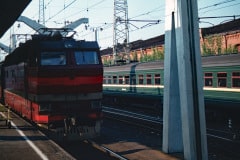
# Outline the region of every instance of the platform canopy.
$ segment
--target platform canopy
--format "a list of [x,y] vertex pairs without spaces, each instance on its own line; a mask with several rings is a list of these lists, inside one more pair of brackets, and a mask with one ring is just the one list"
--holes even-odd
[[3,35],[11,26],[17,19],[21,14],[26,7],[31,1],[32,0],[2,0],[0,3],[0,39]]

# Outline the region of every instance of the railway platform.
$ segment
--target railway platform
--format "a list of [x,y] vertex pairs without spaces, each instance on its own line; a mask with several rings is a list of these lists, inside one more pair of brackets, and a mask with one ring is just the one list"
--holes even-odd
[[[7,125],[5,121],[0,121],[0,160],[13,160],[17,159],[32,160],[49,160],[47,159],[55,160],[68,159],[66,160],[75,159],[79,156],[69,151],[64,149],[41,133],[36,128],[20,118],[16,114],[11,114],[11,128]],[[159,146],[150,146],[156,144],[151,141],[157,138],[157,142],[162,138],[149,135],[153,137],[145,140],[149,142],[143,143],[137,139],[142,137],[141,133],[136,134],[132,131],[127,132],[123,131],[117,133],[120,135],[116,135],[109,125],[105,121],[103,135],[99,141],[90,142],[93,147],[102,152],[106,152],[117,159],[124,160],[124,159],[117,157],[115,153],[122,156],[128,160],[132,160],[136,159],[141,160],[173,160],[182,159],[175,155],[171,155],[163,153],[159,148]],[[0,111],[0,116],[6,119],[7,111]],[[133,134],[137,135],[136,139],[131,136],[132,138],[129,136]],[[77,150],[78,147],[73,148],[69,147],[72,150]],[[122,129],[126,127],[117,125],[117,126]],[[83,154],[87,154],[85,150]],[[76,151],[77,153],[82,151]],[[126,138],[124,141],[124,137]]]
[[[44,135],[35,128],[25,121],[21,120],[17,115],[11,114],[11,128],[7,125],[5,120],[4,121],[0,121],[0,159],[3,160],[17,160],[15,159],[22,160],[20,159],[29,160],[45,160],[52,159],[50,160],[69,159],[74,159],[74,158],[62,149],[55,143],[50,140]],[[6,119],[7,113],[4,111],[0,111],[0,115],[2,118]]]
[[170,155],[165,153],[161,151],[156,149],[152,149],[152,148],[138,143],[136,142],[117,142],[119,143],[111,144],[104,144],[104,149],[105,147],[107,148],[107,152],[112,152],[121,154],[123,158],[119,158],[122,160],[136,160],[134,159],[141,160],[179,160],[182,158],[177,158],[178,155],[179,157],[181,156],[176,154]]
[[149,132],[149,130],[134,125],[123,123],[119,121],[111,119],[104,119],[102,130],[101,137],[94,142],[96,142],[105,148],[106,148],[115,153],[125,158],[120,160],[179,160],[184,159],[182,153],[177,153],[169,154],[165,153],[161,150],[162,146],[162,134],[155,132]]

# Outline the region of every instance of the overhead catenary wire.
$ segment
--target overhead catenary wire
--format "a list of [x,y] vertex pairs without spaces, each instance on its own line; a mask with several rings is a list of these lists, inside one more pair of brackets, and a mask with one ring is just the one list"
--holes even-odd
[[47,21],[50,20],[65,10],[69,7],[78,0],[74,0],[67,5],[65,6],[64,4],[64,8],[60,10],[52,16],[47,19]]
[[[64,19],[76,17],[80,15],[84,12],[90,12],[97,9],[96,7],[105,2],[109,0],[101,0],[89,1],[88,3],[93,3],[84,8],[72,14],[71,13],[70,11],[76,2],[80,2],[77,0],[73,0],[71,1],[65,1],[70,3],[67,4],[67,5],[51,15],[47,18],[46,19],[46,23],[57,21],[58,22],[63,22],[59,24],[63,24],[64,20]],[[138,24],[136,25],[134,21],[129,21],[137,18],[143,20],[153,19],[149,17],[151,17],[154,13],[157,13],[161,11],[161,10],[165,10],[165,6],[163,5],[158,5],[160,6],[155,6],[154,8],[147,11],[146,10],[141,13],[137,15],[131,16],[128,21],[133,23],[132,24],[129,31],[130,33],[147,28],[148,28],[154,25],[158,25],[164,23],[164,18],[166,15],[161,17],[157,17],[161,19],[160,23],[156,24],[151,24],[144,26],[143,24],[142,27],[140,22],[136,22]],[[199,7],[199,11],[200,15],[205,13],[228,8],[235,6],[240,4],[237,0],[223,0],[219,2],[211,4],[211,2],[207,3],[209,4],[200,8]],[[112,29],[113,23],[106,22],[101,22],[103,23],[93,24],[92,22],[90,27],[100,28],[99,27],[103,28],[103,32],[107,30]],[[53,3],[57,1],[55,0],[45,0],[47,1],[45,7],[46,10],[50,10],[50,8],[56,7]],[[111,36],[105,36],[103,37],[99,37],[99,40],[106,40],[107,38],[111,38]],[[88,32],[85,34],[80,36],[86,37],[94,32]],[[65,16],[58,17],[62,14],[62,13],[63,12],[69,13]],[[84,29],[81,33],[86,32]],[[138,27],[137,28],[133,26],[137,26]],[[107,20],[101,19],[105,21]],[[204,16],[200,17],[201,18]],[[143,17],[145,18],[140,18]],[[29,31],[32,32],[34,31]],[[5,40],[8,41],[10,40]]]
[[226,0],[218,3],[215,3],[211,5],[206,6],[198,9],[200,10],[198,11],[212,7],[214,7],[224,4],[229,3],[237,0]]

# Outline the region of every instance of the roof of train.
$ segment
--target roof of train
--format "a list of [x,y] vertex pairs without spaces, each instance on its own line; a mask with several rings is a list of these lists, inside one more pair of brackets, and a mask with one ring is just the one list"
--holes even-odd
[[20,46],[16,48],[13,52],[6,56],[5,61],[6,62],[4,62],[6,66],[8,65],[17,64],[17,63],[26,61],[29,54],[34,54],[36,55],[38,49],[39,52],[43,50],[48,51],[64,50],[68,49],[85,50],[99,50],[99,46],[97,41],[76,40],[72,38],[61,38],[57,37],[57,38],[43,35],[38,37],[36,36],[32,39],[28,40],[24,43],[20,44]]
[[[202,59],[202,63],[203,67],[207,67],[226,66],[233,66],[240,65],[240,54],[231,54],[229,55],[208,56],[203,56]],[[124,65],[114,66],[104,67],[104,72],[110,72],[129,71],[141,70],[158,69],[163,69],[164,63],[164,61],[162,60],[161,61],[147,62],[139,63],[141,62],[136,63],[132,63]]]
[[209,67],[226,66],[234,66],[238,65],[239,67],[240,63],[240,54],[231,54],[229,55],[222,55],[214,56],[202,57],[202,61],[203,67]]

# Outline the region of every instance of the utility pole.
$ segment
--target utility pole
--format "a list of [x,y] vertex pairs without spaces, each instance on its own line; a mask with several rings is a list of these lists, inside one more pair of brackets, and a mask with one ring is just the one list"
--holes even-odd
[[44,0],[39,0],[39,22],[40,24],[45,25],[45,19],[44,6]]
[[[115,64],[118,59],[118,54],[120,50],[120,48],[122,48],[121,51],[124,51],[123,47],[124,48],[129,48],[129,32],[128,13],[128,9],[127,0],[114,0],[114,16],[113,41],[113,60]],[[129,52],[129,49],[126,49],[124,50]],[[127,57],[129,58],[129,53],[125,53],[128,55]],[[120,45],[121,44],[123,45]]]
[[93,30],[95,33],[95,41],[98,41],[98,31],[102,31],[104,29],[100,27],[95,27],[97,28],[93,28]]

